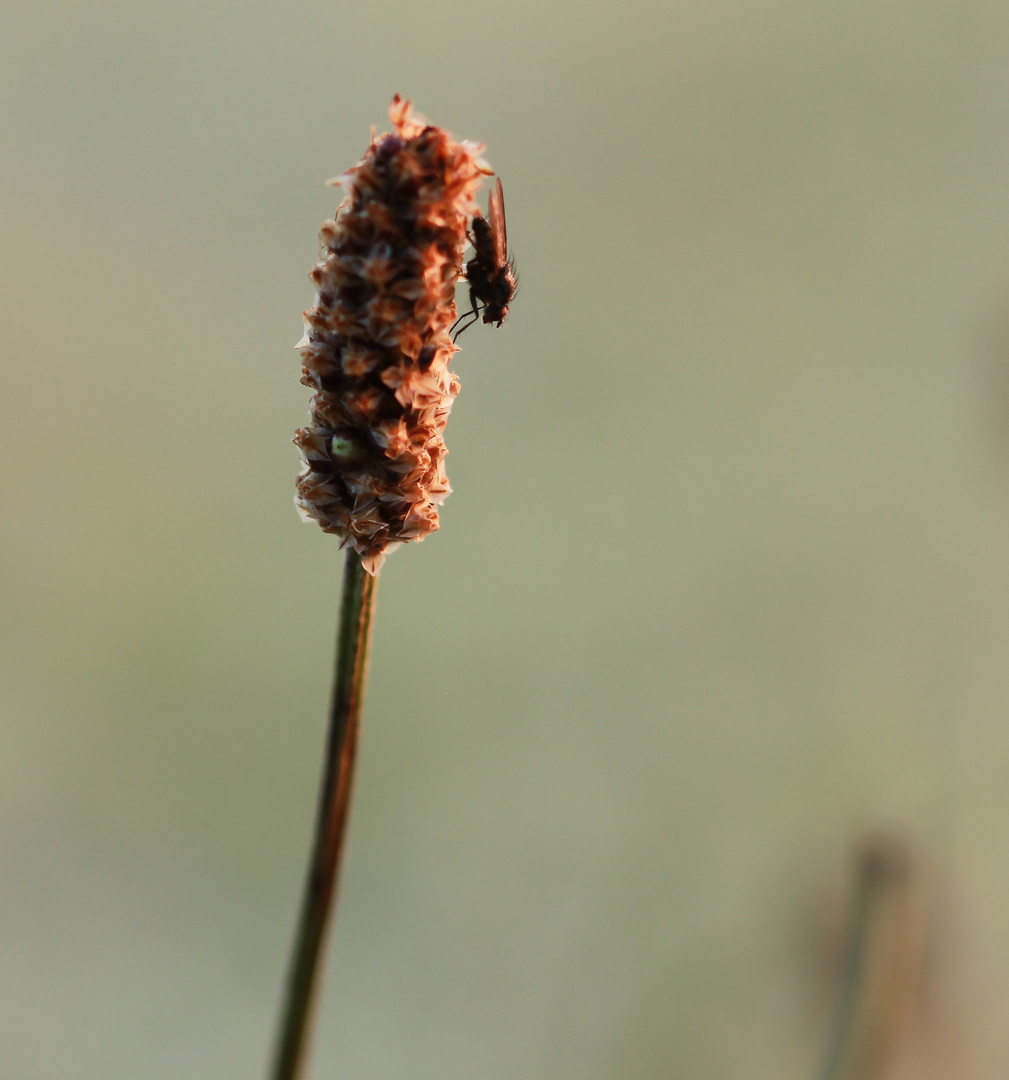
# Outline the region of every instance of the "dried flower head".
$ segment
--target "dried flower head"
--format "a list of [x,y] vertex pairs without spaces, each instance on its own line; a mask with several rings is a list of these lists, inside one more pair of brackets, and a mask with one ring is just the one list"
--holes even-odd
[[374,575],[392,546],[421,538],[438,528],[438,507],[451,491],[445,476],[443,430],[460,383],[447,368],[456,349],[448,333],[456,317],[454,297],[467,238],[467,222],[478,211],[474,196],[489,168],[481,159],[479,144],[454,141],[448,132],[424,122],[397,94],[388,110],[394,132],[374,137],[362,161],[336,180],[347,192],[333,220],[324,223],[319,236],[325,257],[309,275],[318,288],[315,305],[305,313],[306,334],[300,343],[304,384],[312,388],[311,423],[294,436],[305,466],[297,481],[296,504],[305,520],[313,520],[360,553],[364,567]]

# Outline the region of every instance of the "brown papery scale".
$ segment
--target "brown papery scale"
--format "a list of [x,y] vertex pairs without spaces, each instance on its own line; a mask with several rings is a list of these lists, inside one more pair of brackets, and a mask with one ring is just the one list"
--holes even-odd
[[460,383],[448,367],[456,348],[448,332],[456,318],[455,287],[462,271],[468,221],[478,212],[474,194],[490,170],[480,157],[480,144],[457,142],[445,130],[425,123],[397,94],[388,111],[394,131],[374,137],[363,159],[337,180],[346,192],[334,219],[323,224],[320,237],[324,258],[309,274],[318,289],[315,305],[305,314],[306,333],[299,345],[303,362],[302,382],[314,391],[310,406],[311,423],[294,436],[305,466],[297,481],[296,505],[305,520],[314,520],[359,553],[366,571],[376,573],[393,545],[423,538],[438,527],[438,507],[451,491],[445,474],[443,430]]

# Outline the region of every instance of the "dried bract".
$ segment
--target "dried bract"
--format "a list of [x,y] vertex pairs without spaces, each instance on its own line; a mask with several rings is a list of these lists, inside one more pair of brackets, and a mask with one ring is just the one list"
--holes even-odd
[[306,335],[299,344],[303,362],[302,382],[313,390],[310,425],[295,434],[305,467],[298,478],[296,503],[302,515],[359,552],[366,570],[375,574],[393,545],[422,538],[438,528],[438,507],[451,491],[445,473],[443,431],[460,383],[447,368],[456,349],[448,334],[456,316],[454,297],[470,218],[478,211],[474,196],[489,168],[479,157],[480,145],[456,141],[444,130],[424,123],[397,94],[388,112],[394,131],[374,138],[363,159],[337,180],[347,192],[334,219],[323,224],[320,235],[324,258],[309,275],[318,288],[315,305],[305,313]]

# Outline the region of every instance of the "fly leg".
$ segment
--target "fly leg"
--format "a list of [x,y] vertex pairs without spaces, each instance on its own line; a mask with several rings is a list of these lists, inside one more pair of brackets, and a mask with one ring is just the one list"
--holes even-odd
[[[450,333],[455,332],[452,339],[454,343],[462,332],[474,323],[479,317],[481,309],[474,290],[471,286],[470,293],[471,309],[459,317],[450,329]],[[470,320],[457,330],[456,329],[463,320],[468,318]]]

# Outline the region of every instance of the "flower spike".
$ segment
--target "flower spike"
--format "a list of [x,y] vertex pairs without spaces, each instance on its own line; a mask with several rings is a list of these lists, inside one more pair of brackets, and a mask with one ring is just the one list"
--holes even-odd
[[468,222],[478,211],[474,195],[490,169],[480,157],[481,145],[455,141],[449,133],[425,122],[397,94],[388,110],[393,132],[374,136],[364,158],[336,180],[346,192],[334,219],[324,223],[319,234],[324,256],[309,275],[318,289],[314,306],[305,315],[306,334],[299,343],[303,364],[302,382],[311,388],[310,424],[294,436],[304,462],[295,500],[301,514],[359,553],[366,571],[376,574],[390,549],[409,540],[420,540],[438,528],[438,507],[451,491],[445,472],[443,431],[460,383],[448,367],[456,348],[449,332],[456,317],[455,286],[462,272]]

